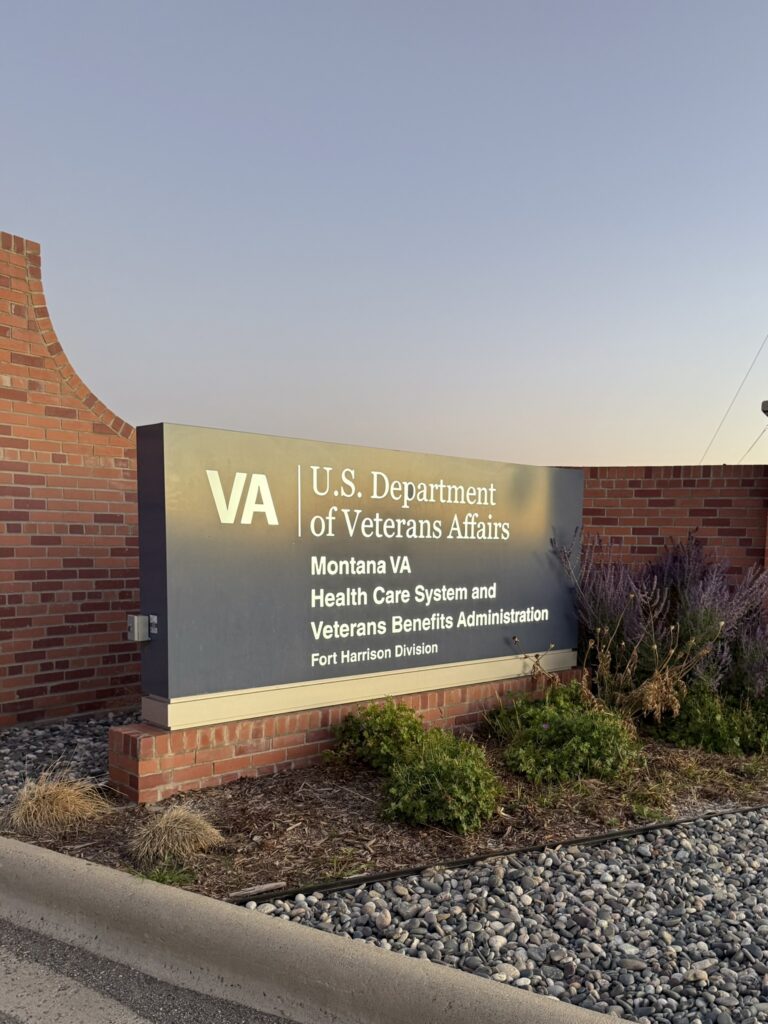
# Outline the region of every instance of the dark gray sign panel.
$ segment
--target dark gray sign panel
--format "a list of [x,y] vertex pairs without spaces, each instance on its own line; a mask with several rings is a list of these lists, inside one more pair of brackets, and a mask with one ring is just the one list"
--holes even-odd
[[[164,700],[465,662],[576,647],[577,637],[572,595],[550,546],[553,536],[568,542],[582,523],[583,471],[524,466],[374,449],[167,424],[138,428],[141,586],[142,612],[157,616],[157,632],[143,650],[143,692]],[[355,680],[350,678],[348,700],[355,700]]]

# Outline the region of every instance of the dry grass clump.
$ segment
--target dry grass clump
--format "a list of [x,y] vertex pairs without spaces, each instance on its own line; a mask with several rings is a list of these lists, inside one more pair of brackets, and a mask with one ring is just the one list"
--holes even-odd
[[219,830],[200,814],[181,806],[175,806],[163,811],[151,813],[140,823],[128,842],[128,849],[133,860],[140,869],[147,869],[165,864],[186,865],[194,855],[205,852],[222,844],[223,837]]
[[92,781],[72,777],[66,769],[56,766],[42,772],[36,779],[28,779],[17,794],[11,806],[8,819],[13,830],[34,838],[58,836],[75,831],[111,812],[112,806]]

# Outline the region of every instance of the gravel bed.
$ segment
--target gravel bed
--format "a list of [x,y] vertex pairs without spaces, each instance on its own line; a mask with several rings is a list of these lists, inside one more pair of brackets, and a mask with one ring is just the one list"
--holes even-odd
[[597,847],[564,847],[522,857],[499,858],[461,869],[431,869],[420,874],[325,895],[320,893],[246,907],[349,937],[359,938],[396,952],[467,970],[481,976],[643,1024],[736,1024],[743,1021],[768,1021],[768,811],[726,812],[722,816],[613,841]]
[[73,720],[48,725],[20,726],[0,731],[0,806],[9,803],[27,778],[35,777],[41,771],[57,762],[79,777],[101,780],[106,777],[108,765],[108,731],[111,726],[131,723],[139,720],[138,712],[122,712],[97,718]]

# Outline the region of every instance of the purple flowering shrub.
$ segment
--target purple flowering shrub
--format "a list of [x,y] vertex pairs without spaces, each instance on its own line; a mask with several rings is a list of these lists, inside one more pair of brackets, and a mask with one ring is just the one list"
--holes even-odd
[[573,556],[578,536],[569,548],[553,545],[574,589],[581,630],[580,650],[593,692],[606,704],[633,716],[651,716],[657,723],[665,714],[677,715],[689,684],[701,682],[715,691],[750,697],[762,694],[768,679],[768,651],[764,612],[768,606],[768,571],[749,569],[735,585],[730,583],[725,564],[707,557],[701,543],[692,536],[667,548],[656,560],[641,568],[630,567],[619,560],[617,548],[590,539],[582,546],[580,562]]
[[768,681],[768,628],[764,622],[755,623],[744,622],[738,632],[729,652],[730,660],[729,670],[721,687],[721,692],[726,695],[739,698],[764,698]]
[[708,558],[701,542],[690,534],[687,540],[668,547],[660,557],[645,570],[647,575],[656,579],[669,595],[669,614],[679,626],[681,643],[707,644],[710,652],[696,665],[694,678],[716,691],[739,697],[762,696],[768,676],[768,651],[765,622],[768,605],[768,573],[762,568],[751,566],[734,585],[728,580],[728,566],[724,562]]

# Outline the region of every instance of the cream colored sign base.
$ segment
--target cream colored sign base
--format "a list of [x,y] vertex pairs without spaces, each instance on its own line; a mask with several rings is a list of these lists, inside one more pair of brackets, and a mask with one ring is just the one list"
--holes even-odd
[[[172,730],[201,727],[259,717],[290,713],[355,702],[476,684],[529,675],[533,667],[532,655],[518,655],[507,658],[491,659],[339,678],[184,697],[170,700],[147,696],[142,699],[142,717],[149,723]],[[552,671],[566,670],[576,666],[576,650],[545,651],[539,655],[542,667]]]

